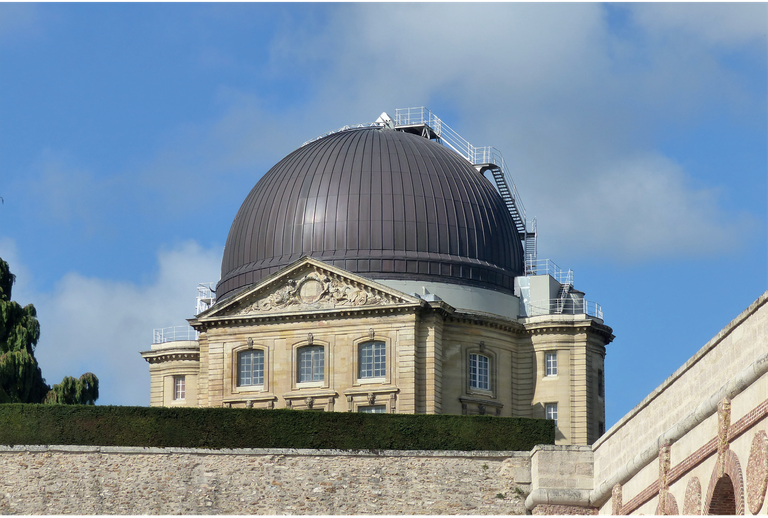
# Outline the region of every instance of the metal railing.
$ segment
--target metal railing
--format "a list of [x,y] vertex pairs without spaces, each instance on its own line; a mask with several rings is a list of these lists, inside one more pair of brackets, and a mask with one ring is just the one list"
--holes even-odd
[[574,277],[573,270],[569,269],[566,271],[560,268],[559,266],[549,259],[535,259],[529,255],[526,259],[525,270],[526,268],[526,275],[550,275],[557,281],[562,284],[568,284],[573,285],[574,281]]
[[207,283],[199,283],[197,288],[196,307],[196,311],[195,316],[210,308],[215,302],[215,290],[216,282],[209,282]]
[[346,125],[342,127],[325,133],[307,141],[303,143],[300,147],[304,146],[320,139],[336,133],[352,129],[366,128],[371,127],[382,127],[387,124],[383,122],[369,122],[367,123],[362,123],[351,125]]
[[177,341],[189,341],[198,340],[198,332],[189,326],[175,326],[173,327],[169,327],[157,329],[153,329],[153,344],[159,344]]
[[583,314],[603,320],[603,311],[600,305],[595,302],[584,299],[567,299],[563,305],[563,300],[559,299],[549,299],[526,302],[521,305],[522,317],[556,314],[564,314],[568,315]]

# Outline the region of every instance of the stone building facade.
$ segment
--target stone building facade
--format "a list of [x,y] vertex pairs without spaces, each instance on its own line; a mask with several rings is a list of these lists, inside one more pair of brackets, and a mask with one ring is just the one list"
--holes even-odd
[[[352,515],[526,516],[768,516],[768,291],[592,445],[539,445],[529,452],[353,451],[273,449],[233,450],[207,450],[187,448],[130,448],[87,446],[0,446],[0,513],[14,515]],[[270,289],[242,298],[242,308],[262,299]],[[200,354],[191,346],[187,350],[160,354]],[[238,315],[233,306],[227,314]]]
[[604,359],[613,331],[603,323],[601,310],[583,299],[572,280],[550,262],[525,260],[523,245],[530,236],[484,173],[493,169],[493,164],[474,164],[433,140],[428,127],[382,125],[337,132],[302,146],[273,167],[255,186],[236,216],[227,241],[214,305],[188,321],[198,334],[197,340],[156,343],[141,355],[150,363],[152,405],[218,407],[286,408],[349,412],[388,412],[512,416],[556,419],[558,444],[591,444],[605,431]]

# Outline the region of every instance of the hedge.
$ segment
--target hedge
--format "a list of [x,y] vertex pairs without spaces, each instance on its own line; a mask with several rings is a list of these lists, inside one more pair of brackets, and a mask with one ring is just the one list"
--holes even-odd
[[472,450],[527,451],[537,444],[554,444],[555,434],[554,422],[550,420],[506,417],[442,415],[376,414],[252,409],[191,408],[64,405],[0,404],[0,445],[64,445],[219,448],[296,448],[374,450]]

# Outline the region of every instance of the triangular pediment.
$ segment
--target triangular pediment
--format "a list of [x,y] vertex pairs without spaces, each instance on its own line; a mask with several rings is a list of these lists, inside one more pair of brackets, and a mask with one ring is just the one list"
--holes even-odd
[[242,291],[229,299],[216,304],[205,312],[197,316],[196,320],[200,321],[228,317],[247,317],[277,314],[359,309],[386,306],[420,305],[423,301],[418,297],[407,294],[316,259],[304,257],[258,283]]

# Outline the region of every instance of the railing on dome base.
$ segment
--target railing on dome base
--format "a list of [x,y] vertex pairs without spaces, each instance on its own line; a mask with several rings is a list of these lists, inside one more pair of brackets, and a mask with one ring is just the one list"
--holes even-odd
[[600,305],[595,302],[589,301],[585,299],[567,299],[564,304],[560,298],[555,299],[531,301],[521,304],[521,317],[528,317],[557,314],[570,315],[586,314],[588,316],[598,318],[603,321],[603,311]]
[[175,326],[173,327],[169,327],[157,329],[153,329],[153,344],[159,344],[177,341],[193,341],[198,340],[199,333],[189,326]]

